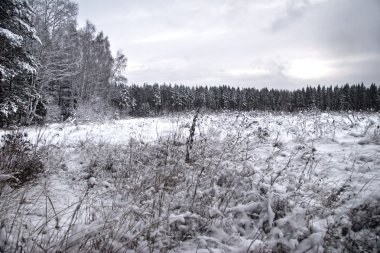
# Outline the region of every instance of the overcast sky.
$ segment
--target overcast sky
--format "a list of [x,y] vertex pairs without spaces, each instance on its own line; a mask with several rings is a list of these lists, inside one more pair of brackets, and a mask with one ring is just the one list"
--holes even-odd
[[189,85],[219,85],[224,84],[244,87],[297,88],[308,85],[326,84],[363,83],[368,85],[373,82],[380,84],[380,0],[77,0],[79,4],[79,24],[83,25],[87,19],[96,25],[98,31],[102,30],[109,38],[113,53],[121,49],[128,58],[128,65],[126,73],[130,83],[173,83]]

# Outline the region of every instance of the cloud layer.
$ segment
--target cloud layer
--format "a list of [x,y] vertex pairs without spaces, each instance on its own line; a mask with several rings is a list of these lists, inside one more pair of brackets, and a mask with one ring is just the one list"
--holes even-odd
[[121,0],[79,0],[79,21],[83,24],[85,20],[89,19],[109,36],[113,51],[122,49],[129,59],[126,75],[131,83],[180,83],[190,85],[215,85],[224,84],[231,85],[280,88],[296,88],[307,85],[356,83],[361,82],[368,84],[372,82],[380,83],[380,15],[380,2],[376,0],[210,0],[154,0],[127,1]]

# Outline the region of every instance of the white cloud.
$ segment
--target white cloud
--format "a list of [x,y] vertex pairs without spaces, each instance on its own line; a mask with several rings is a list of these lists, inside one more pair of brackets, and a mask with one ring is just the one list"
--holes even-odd
[[291,61],[288,67],[287,66],[283,72],[286,76],[288,76],[294,78],[309,80],[310,79],[316,79],[323,78],[333,73],[333,69],[327,61],[312,59],[297,59],[292,61]]
[[127,71],[128,73],[133,72],[139,72],[148,70],[148,67],[141,63],[134,61],[132,61],[128,63],[127,67]]
[[226,74],[237,77],[244,76],[261,76],[270,74],[270,72],[268,69],[258,68],[241,68],[239,69],[231,69],[226,71]]
[[226,34],[228,30],[221,28],[217,28],[213,29],[201,31],[182,30],[166,31],[161,32],[131,41],[131,43],[135,44],[144,43],[157,43],[175,41],[181,40],[196,39],[207,39]]
[[140,21],[140,20],[148,18],[152,16],[152,12],[149,11],[144,9],[135,9],[137,10],[130,11],[128,12],[124,15],[127,20],[132,21]]
[[164,31],[166,32],[155,33],[157,34],[150,35],[147,37],[138,39],[131,42],[132,43],[138,44],[141,43],[155,43],[171,41],[179,40],[188,38],[191,36],[192,32],[188,31]]

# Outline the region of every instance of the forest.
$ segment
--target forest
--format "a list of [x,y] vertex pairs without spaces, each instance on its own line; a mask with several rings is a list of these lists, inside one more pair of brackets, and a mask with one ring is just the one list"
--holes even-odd
[[95,25],[88,20],[83,28],[77,26],[78,4],[69,0],[50,1],[38,0],[23,2],[12,0],[1,1],[0,40],[2,47],[0,54],[0,72],[1,76],[0,97],[0,127],[8,127],[12,125],[28,125],[36,123],[63,121],[77,117],[77,109],[98,106],[118,111],[118,115],[146,116],[204,108],[218,111],[223,110],[246,111],[256,110],[283,111],[289,112],[310,110],[331,111],[344,111],[348,110],[363,111],[380,109],[380,90],[375,84],[367,85],[362,84],[349,85],[321,86],[290,90],[239,88],[222,85],[189,87],[177,84],[128,84],[125,72],[127,65],[127,57],[120,51],[113,57],[107,36],[101,31],[97,31]]
[[242,89],[228,86],[202,87],[188,87],[181,85],[160,85],[156,84],[152,85],[144,84],[143,86],[133,85],[121,88],[120,95],[112,99],[113,104],[133,115],[149,115],[153,113],[158,114],[162,112],[175,112],[193,110],[197,108],[204,108],[218,111],[222,110],[245,111],[257,110],[262,111],[280,111],[291,112],[315,110],[324,111],[368,111],[380,109],[380,89],[374,84],[367,88],[363,83],[359,85],[328,86],[309,87],[291,91],[287,90],[246,88]]

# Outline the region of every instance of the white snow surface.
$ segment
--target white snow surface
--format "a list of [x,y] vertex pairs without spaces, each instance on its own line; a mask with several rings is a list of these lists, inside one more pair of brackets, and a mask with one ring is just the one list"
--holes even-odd
[[12,46],[15,47],[21,47],[21,46],[23,42],[23,37],[14,33],[9,30],[5,28],[0,27],[0,35],[1,35],[7,38]]
[[[239,113],[226,112],[217,114],[202,113],[197,122],[193,147],[190,151],[191,163],[185,163],[186,144],[193,117],[192,113],[150,118],[131,118],[100,123],[73,124],[69,123],[51,124],[41,127],[30,127],[17,130],[26,132],[31,142],[44,151],[45,173],[37,180],[2,196],[2,217],[12,220],[22,219],[24,238],[23,247],[37,252],[43,249],[79,252],[86,247],[92,247],[93,252],[158,252],[163,249],[173,252],[303,252],[379,251],[380,149],[380,113],[318,113],[276,114],[256,112]],[[14,235],[8,236],[8,246],[14,244]],[[1,230],[0,246],[7,233]],[[93,238],[97,239],[100,246],[91,244]],[[37,240],[41,247],[34,246]],[[10,132],[2,130],[0,135]]]

